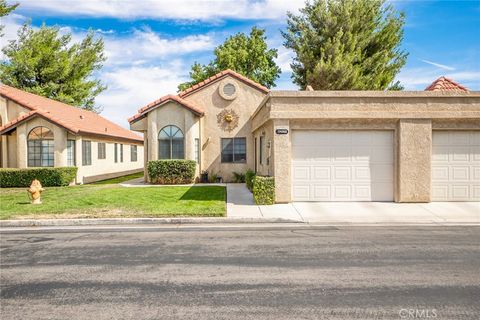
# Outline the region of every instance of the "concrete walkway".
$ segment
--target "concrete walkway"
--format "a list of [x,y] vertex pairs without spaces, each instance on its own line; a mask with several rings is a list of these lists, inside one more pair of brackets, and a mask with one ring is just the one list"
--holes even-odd
[[118,185],[120,185],[124,187],[162,187],[183,186],[226,186],[226,184],[224,183],[201,183],[183,184],[167,185],[157,184],[153,184],[146,182],[145,182],[143,177],[139,177],[141,178],[137,178],[123,182]]
[[227,184],[227,217],[234,218],[256,218],[281,219],[299,221],[314,224],[421,224],[480,224],[480,202],[448,202],[414,203],[372,202],[298,202],[287,204],[277,204],[269,206],[259,206],[254,204],[253,197],[244,184]]

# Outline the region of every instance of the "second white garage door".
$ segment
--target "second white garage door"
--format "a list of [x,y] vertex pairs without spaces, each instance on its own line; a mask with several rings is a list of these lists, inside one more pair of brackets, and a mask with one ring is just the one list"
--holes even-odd
[[394,154],[393,131],[293,131],[292,136],[292,197],[294,201],[393,201]]
[[432,175],[432,201],[480,201],[480,132],[476,131],[434,131],[433,136]]

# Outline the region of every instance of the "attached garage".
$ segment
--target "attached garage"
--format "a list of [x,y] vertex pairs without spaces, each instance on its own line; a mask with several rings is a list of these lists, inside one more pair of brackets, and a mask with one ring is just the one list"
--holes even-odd
[[394,144],[393,131],[324,131],[294,130],[292,134],[292,166],[291,170],[292,180],[292,201],[394,201]]
[[480,131],[434,131],[432,139],[432,201],[480,201]]

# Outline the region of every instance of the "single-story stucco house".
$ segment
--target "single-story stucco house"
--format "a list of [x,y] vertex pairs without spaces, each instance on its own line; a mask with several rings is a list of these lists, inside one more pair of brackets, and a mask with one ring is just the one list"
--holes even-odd
[[180,158],[195,160],[198,164],[198,174],[204,170],[222,176],[225,181],[232,180],[232,172],[244,172],[249,168],[261,175],[274,176],[276,203],[295,201],[386,201],[409,202],[450,201],[480,201],[480,92],[472,92],[444,76],[438,79],[424,91],[272,91],[231,70],[225,70],[176,95],[167,95],[142,108],[129,120],[131,129],[144,133],[145,162],[150,160]]
[[75,183],[86,183],[142,171],[144,163],[143,156],[143,139],[135,133],[123,128],[95,113],[78,108],[2,84],[0,88],[0,163],[2,168],[57,167],[74,166],[79,167]]

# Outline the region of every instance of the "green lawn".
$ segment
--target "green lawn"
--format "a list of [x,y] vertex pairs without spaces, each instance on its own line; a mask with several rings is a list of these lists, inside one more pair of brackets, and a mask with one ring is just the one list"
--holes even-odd
[[42,194],[43,205],[31,205],[25,188],[19,189],[0,189],[0,219],[45,218],[83,218],[106,217],[142,217],[203,216],[226,216],[226,192],[224,187],[218,186],[208,186],[188,187],[182,186],[160,187],[128,188],[115,185],[84,185],[82,186],[60,187],[48,187]]
[[126,181],[138,178],[143,177],[144,173],[142,172],[144,171],[140,172],[124,176],[122,176],[110,179],[104,180],[99,181],[92,183],[93,185],[112,184],[117,184],[122,183]]

